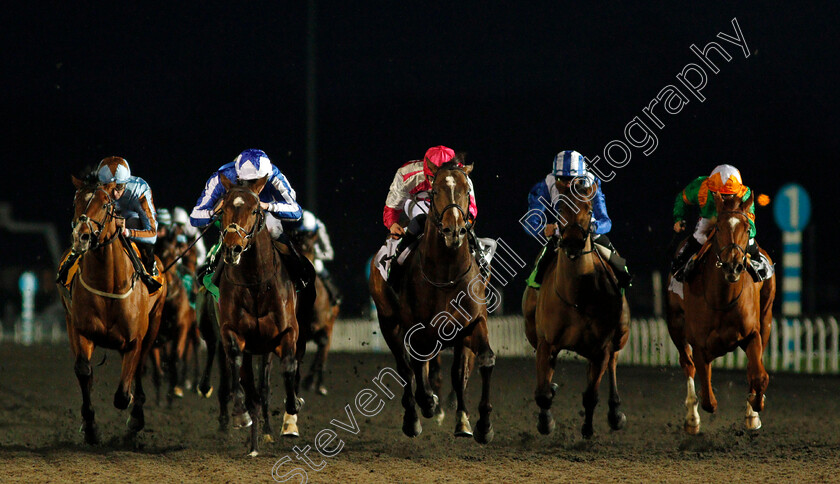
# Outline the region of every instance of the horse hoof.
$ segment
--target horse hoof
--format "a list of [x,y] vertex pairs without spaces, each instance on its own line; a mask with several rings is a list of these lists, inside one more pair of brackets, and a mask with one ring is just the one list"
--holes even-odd
[[754,416],[749,416],[745,418],[745,425],[748,430],[757,430],[761,428],[762,424],[758,415]]
[[85,433],[85,443],[89,445],[97,445],[100,443],[100,439],[98,430],[95,424],[89,425],[83,423],[79,431]]
[[[430,398],[425,399],[426,406],[421,406],[421,412],[424,418],[434,418],[435,410],[439,404],[439,400],[436,394],[433,393]],[[420,399],[417,400],[420,401]]]
[[473,432],[469,420],[467,413],[463,411],[458,411],[457,416],[458,421],[457,421],[454,434],[457,437],[473,437]]
[[184,391],[182,387],[178,386],[177,386],[173,389],[173,393],[175,397],[179,398],[183,398],[184,394]]
[[684,429],[687,434],[692,435],[699,435],[700,431],[700,426],[699,422],[696,426],[694,425],[690,425],[687,421],[684,425]]
[[136,418],[132,414],[127,420],[126,424],[129,431],[136,433],[140,432],[144,428],[145,424],[143,418]]
[[297,424],[297,415],[284,414],[283,421],[283,425],[281,435],[284,437],[290,437],[292,438],[299,437],[299,430]]
[[433,419],[438,425],[442,425],[443,422],[445,417],[445,413],[442,407],[439,405],[436,409]]
[[485,426],[482,420],[479,420],[477,429],[475,433],[474,437],[477,443],[482,444],[488,444],[493,440],[494,436],[494,431],[491,423],[486,425],[486,430],[484,430]]
[[253,422],[249,414],[246,412],[241,414],[232,416],[232,424],[233,428],[237,429],[242,428],[246,428],[251,426]]
[[581,434],[583,438],[588,439],[592,437],[594,433],[594,430],[592,424],[590,424],[584,423],[581,428]]
[[623,412],[617,412],[615,413],[609,413],[608,417],[608,421],[610,426],[612,430],[619,430],[623,429],[626,424],[627,419]]
[[312,375],[310,375],[305,378],[301,384],[302,388],[307,391],[314,391],[316,387],[314,379]]
[[286,408],[286,414],[296,415],[300,410],[305,402],[303,398],[297,396],[295,400],[290,406],[287,399]]
[[544,435],[549,435],[554,431],[555,427],[555,422],[549,410],[544,410],[540,412],[538,420],[538,425],[537,427],[539,432]]
[[114,399],[114,407],[120,410],[124,410],[128,408],[132,404],[134,399],[133,394],[130,393],[126,394],[118,390],[115,394]]
[[322,385],[318,387],[317,392],[318,394],[322,396],[326,396],[328,392],[326,387]]
[[188,391],[192,389],[192,384],[191,380],[185,380],[184,385],[184,389]]
[[266,433],[262,435],[262,442],[267,444],[268,443],[274,443],[274,440],[270,433]]
[[419,436],[422,432],[422,426],[418,418],[415,417],[412,421],[406,417],[403,424],[402,429],[405,435],[412,438]]
[[257,450],[253,450],[247,455],[250,457],[257,457],[259,454]]
[[210,386],[208,390],[206,392],[202,392],[199,388],[199,395],[200,395],[205,398],[210,398],[214,390],[214,386]]

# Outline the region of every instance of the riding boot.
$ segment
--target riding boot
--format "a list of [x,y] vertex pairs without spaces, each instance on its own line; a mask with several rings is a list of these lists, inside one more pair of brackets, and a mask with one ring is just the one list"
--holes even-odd
[[467,231],[467,237],[471,254],[472,254],[479,266],[480,274],[483,279],[486,279],[489,273],[489,269],[484,259],[484,252],[472,227]]
[[311,262],[308,259],[301,255],[285,233],[276,239],[271,240],[278,251],[292,278],[298,291],[306,289],[314,280],[315,272]]
[[527,282],[529,286],[538,289],[541,285],[545,273],[555,260],[556,254],[556,239],[551,239],[547,245],[542,250],[539,255],[532,273]]
[[60,267],[57,274],[56,282],[66,286],[68,282],[67,279],[70,270],[73,265],[80,256],[81,255],[70,252],[67,258],[64,262]]
[[609,239],[605,234],[601,234],[593,237],[593,243],[600,245],[609,251],[609,257],[607,262],[612,268],[615,274],[619,287],[625,289],[631,286],[633,277],[629,271],[626,264],[626,260],[620,256]]
[[687,242],[682,249],[676,256],[672,262],[671,268],[674,278],[678,281],[683,282],[686,276],[690,273],[693,268],[693,264],[689,264],[691,257],[695,254],[702,248],[702,245],[693,235],[688,237]]
[[397,260],[403,252],[411,246],[419,237],[423,233],[427,216],[426,214],[420,214],[412,219],[406,228],[404,233],[397,246],[394,256],[394,260]]
[[156,261],[154,251],[154,244],[140,243],[138,241],[137,246],[141,254],[142,264],[142,271],[140,271],[140,277],[147,286],[150,292],[155,292],[161,287],[161,283],[153,278],[160,275],[156,266]]
[[331,274],[325,269],[320,273],[318,274],[325,286],[328,292],[330,299],[331,304],[335,306],[341,304],[342,296],[339,289],[335,283],[333,279]]

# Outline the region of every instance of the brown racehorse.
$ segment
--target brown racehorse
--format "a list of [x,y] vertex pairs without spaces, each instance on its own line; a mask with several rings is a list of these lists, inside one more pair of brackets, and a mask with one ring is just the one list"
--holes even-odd
[[[324,373],[334,325],[339,312],[339,305],[333,305],[326,287],[320,277],[316,277],[315,282],[316,297],[312,314],[310,339],[316,343],[318,349],[310,369],[310,373],[303,381],[303,387],[308,390],[313,390],[322,395],[327,395],[327,389],[324,383]],[[315,244],[318,238],[318,231],[310,232],[299,230],[291,237],[301,253],[314,263],[315,259]]]
[[745,424],[748,429],[758,429],[761,425],[758,413],[764,409],[764,394],[770,379],[762,362],[762,356],[769,339],[772,321],[772,306],[775,295],[775,276],[756,284],[749,274],[744,274],[748,261],[746,250],[749,239],[750,226],[747,214],[753,202],[752,195],[744,202],[735,197],[724,198],[715,192],[714,200],[718,215],[709,246],[700,263],[698,274],[683,284],[684,299],[670,291],[668,305],[668,326],[670,335],[679,352],[681,365],[687,378],[686,416],[683,428],[690,434],[699,434],[700,420],[694,382],[695,370],[700,384],[702,409],[714,413],[718,406],[711,385],[711,361],[740,347],[748,357],[747,373],[750,390],[746,407]]
[[614,274],[600,253],[593,248],[591,234],[592,200],[597,190],[596,184],[586,187],[579,178],[568,185],[556,182],[562,199],[571,203],[560,203],[559,239],[556,262],[546,271],[539,292],[531,287],[526,288],[522,302],[527,339],[536,350],[537,384],[535,399],[540,409],[537,429],[544,434],[552,433],[555,425],[550,409],[557,387],[552,381],[558,353],[562,350],[571,350],[589,360],[588,384],[583,395],[585,418],[581,430],[583,437],[588,438],[593,435],[593,414],[598,401],[598,389],[605,370],[609,373],[610,389],[608,423],[614,431],[623,428],[627,419],[619,409],[620,402],[616,379],[616,366],[618,353],[624,346],[628,338],[629,309],[626,299],[618,288]]
[[[175,397],[182,398],[184,394],[183,385],[186,369],[186,350],[195,325],[195,311],[190,305],[188,292],[179,273],[180,267],[175,263],[181,252],[174,235],[170,233],[157,239],[155,251],[162,263],[162,268],[168,268],[165,274],[168,287],[157,341],[153,352],[158,353],[162,352],[166,359],[168,372],[169,388],[167,395],[167,402],[170,407]],[[158,404],[160,392],[160,356],[156,354],[152,356],[155,363],[154,383],[156,387]]]
[[120,382],[114,397],[114,406],[119,409],[125,409],[134,402],[127,425],[132,435],[144,428],[143,407],[145,396],[142,385],[142,365],[157,335],[166,289],[166,284],[151,297],[146,286],[138,277],[126,251],[130,250],[120,240],[115,215],[115,203],[106,191],[111,185],[86,184],[74,176],[73,181],[75,188],[72,252],[81,256],[79,267],[72,284],[72,297],[59,287],[65,311],[69,342],[75,357],[75,372],[81,387],[83,402],[81,410],[86,443],[98,443],[98,434],[91,402],[92,374],[91,357],[96,346],[120,351],[122,358]]
[[481,276],[477,262],[471,254],[467,240],[469,192],[468,177],[474,165],[458,166],[464,160],[459,154],[454,160],[439,167],[426,162],[433,175],[430,211],[426,221],[424,234],[416,250],[404,263],[404,276],[395,281],[396,291],[383,278],[372,261],[369,289],[377,308],[381,332],[396,360],[397,370],[406,383],[402,403],[405,408],[402,431],[409,437],[420,435],[422,428],[414,406],[416,401],[426,419],[433,417],[439,403],[429,381],[429,362],[444,347],[454,347],[454,360],[452,368],[452,383],[457,399],[456,436],[473,436],[464,396],[465,389],[474,364],[478,365],[482,379],[482,387],[478,421],[474,435],[476,442],[489,443],[494,435],[490,415],[492,408],[489,397],[490,384],[495,357],[488,340],[485,291],[487,283]]
[[[219,279],[219,333],[231,374],[234,393],[233,427],[251,427],[250,456],[258,455],[258,426],[260,415],[258,406],[262,403],[267,407],[270,361],[269,354],[274,353],[279,358],[286,391],[286,413],[294,420],[303,402],[296,394],[299,377],[298,356],[302,358],[305,341],[299,337],[300,330],[296,314],[296,305],[300,303],[294,284],[265,226],[266,213],[261,209],[258,195],[266,184],[266,177],[244,186],[236,185],[220,174],[220,180],[226,191],[221,210],[223,265]],[[261,376],[265,387],[262,399],[255,386],[252,362],[253,354],[263,355]],[[271,430],[267,417],[263,427],[264,439],[271,441]]]

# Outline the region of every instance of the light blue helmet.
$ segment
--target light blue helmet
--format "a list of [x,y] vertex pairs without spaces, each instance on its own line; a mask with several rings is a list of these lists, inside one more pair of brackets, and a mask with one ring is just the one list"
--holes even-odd
[[272,172],[272,168],[271,161],[262,150],[254,149],[249,149],[244,151],[234,159],[237,176],[239,180],[254,180],[262,178],[268,175]]
[[553,173],[555,177],[579,177],[583,178],[589,183],[594,182],[594,177],[588,169],[585,157],[576,151],[571,150],[569,151],[561,151],[555,157],[553,163]]
[[170,211],[166,208],[157,208],[156,219],[159,226],[167,226],[171,225],[172,221],[172,217]]
[[120,157],[113,156],[104,159],[100,162],[97,168],[97,175],[99,182],[105,184],[113,182],[120,184],[124,184],[128,182],[131,176],[130,168],[127,161]]

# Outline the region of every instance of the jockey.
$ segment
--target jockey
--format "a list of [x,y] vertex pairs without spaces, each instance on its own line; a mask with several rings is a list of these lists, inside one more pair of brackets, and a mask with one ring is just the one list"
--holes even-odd
[[157,211],[156,218],[158,223],[157,228],[157,237],[162,238],[166,236],[169,230],[172,223],[172,217],[170,211],[166,208],[158,208]]
[[331,303],[334,305],[340,304],[341,298],[341,294],[331,275],[324,265],[325,260],[328,262],[334,260],[334,251],[324,223],[311,212],[307,210],[303,210],[301,221],[296,227],[289,226],[290,230],[312,234],[318,234],[314,241],[314,266],[316,274],[320,277],[326,288],[330,296]]
[[187,244],[195,242],[192,249],[195,251],[196,259],[196,267],[200,266],[204,263],[207,251],[203,239],[199,238],[199,230],[191,224],[189,216],[186,210],[180,206],[176,206],[173,210],[172,215],[172,227],[178,235],[184,234]]
[[[428,177],[432,175],[427,163],[440,167],[453,159],[456,153],[446,146],[435,146],[427,150],[423,160],[410,161],[399,168],[391,184],[383,212],[383,223],[389,231],[392,238],[402,237],[396,251],[395,258],[406,248],[412,244],[424,230],[426,217],[430,208],[429,192],[433,189]],[[477,209],[472,181],[467,177],[470,192],[469,197],[469,213],[474,221],[477,215]],[[468,235],[469,244],[473,253],[478,245],[472,228]],[[405,230],[399,222],[400,216],[403,212],[408,216],[409,222]]]
[[[685,276],[693,268],[690,259],[706,242],[710,233],[714,227],[717,214],[714,199],[712,192],[720,193],[724,198],[731,197],[737,197],[744,201],[750,197],[751,192],[750,188],[743,184],[739,170],[732,165],[725,164],[715,167],[710,176],[699,176],[677,195],[673,208],[674,230],[678,234],[685,230],[686,206],[691,205],[699,206],[700,218],[696,226],[692,237],[688,238],[684,247],[676,256],[672,263],[672,271],[676,280],[683,281]],[[755,241],[756,231],[754,209],[754,203],[749,208],[747,215],[750,227],[749,232],[749,240],[746,250],[752,260],[757,262],[761,260],[758,246]]]
[[[303,211],[296,200],[296,194],[281,171],[274,165],[263,151],[255,149],[248,149],[239,154],[233,161],[222,166],[207,180],[203,191],[189,217],[190,223],[195,227],[202,227],[212,222],[217,215],[216,211],[226,191],[220,180],[220,173],[233,182],[250,181],[268,177],[268,182],[259,195],[260,207],[272,216],[265,217],[265,224],[275,242],[289,247],[292,255],[284,258],[292,275],[296,280],[296,286],[302,289],[311,283],[309,276],[311,263],[299,254],[283,232],[282,220],[291,222],[300,220]],[[218,252],[213,248],[211,254]]]
[[[557,181],[568,187],[575,179],[582,179],[586,188],[597,182],[597,190],[592,202],[592,216],[590,230],[593,243],[605,249],[609,252],[608,262],[613,269],[620,287],[625,288],[631,285],[632,276],[627,269],[625,260],[619,255],[606,235],[610,230],[612,223],[607,212],[601,181],[587,169],[587,162],[581,154],[575,151],[562,151],[555,156],[553,163],[553,171],[547,175],[545,179],[535,184],[528,195],[529,211],[537,210],[545,214],[546,208],[540,200],[550,201],[554,211],[559,212],[560,193],[556,185]],[[539,288],[545,271],[553,260],[555,252],[545,246],[527,283],[532,287]],[[525,229],[532,235],[541,231],[540,222],[528,217],[527,222],[530,227]],[[556,223],[547,223],[544,228],[545,237],[559,236]]]

